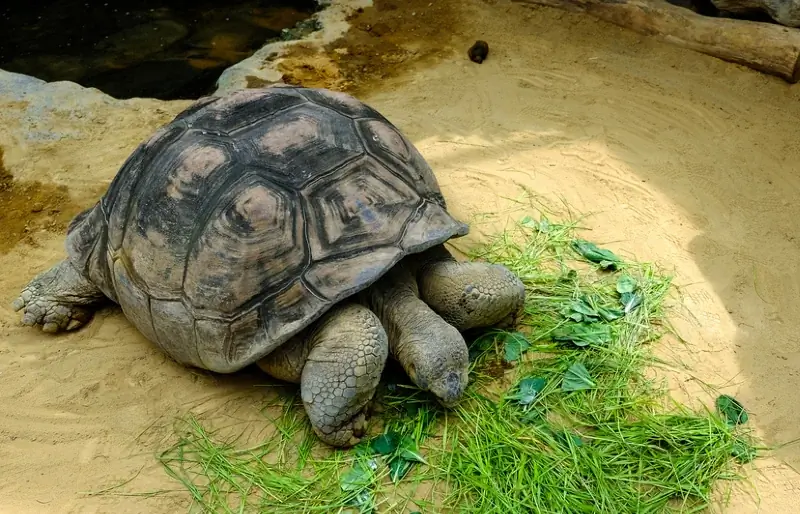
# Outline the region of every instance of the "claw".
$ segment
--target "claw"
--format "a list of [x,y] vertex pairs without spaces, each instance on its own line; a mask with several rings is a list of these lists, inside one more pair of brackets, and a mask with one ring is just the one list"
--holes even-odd
[[26,326],[32,326],[36,324],[37,324],[37,316],[33,313],[29,311],[25,313],[22,319],[22,324]]
[[25,307],[26,302],[20,296],[13,301],[11,305],[14,311],[14,312],[18,312],[20,310]]
[[11,304],[15,312],[22,311],[22,324],[26,326],[34,326],[41,325],[42,332],[55,333],[65,330],[75,330],[90,320],[97,304],[106,299],[97,288],[78,272],[72,264],[66,260],[39,274],[25,287]]

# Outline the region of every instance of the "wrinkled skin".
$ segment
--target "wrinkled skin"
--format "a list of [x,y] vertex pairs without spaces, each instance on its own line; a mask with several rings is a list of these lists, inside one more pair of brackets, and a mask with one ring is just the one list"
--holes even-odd
[[[302,399],[315,433],[328,445],[346,447],[356,444],[364,434],[367,405],[372,400],[389,354],[398,361],[419,388],[429,391],[447,408],[457,404],[468,383],[468,349],[460,331],[512,322],[523,306],[525,293],[523,283],[504,267],[485,263],[456,261],[442,245],[425,252],[407,257],[361,294],[334,307],[312,325],[258,362],[259,368],[276,378],[300,384]],[[84,278],[67,259],[34,278],[12,304],[16,311],[23,311],[23,325],[39,325],[48,332],[75,330],[90,320],[94,311],[108,301],[99,289]]]
[[[469,366],[468,349],[460,330],[513,322],[523,306],[525,291],[522,282],[504,267],[479,262],[458,262],[441,246],[421,254],[407,257],[358,297],[359,306],[336,307],[319,322],[326,328],[312,328],[258,362],[263,370],[276,378],[300,384],[304,404],[315,431],[325,442],[334,446],[349,446],[357,443],[363,433],[365,422],[364,410],[374,394],[385,365],[386,352],[378,347],[386,341],[388,354],[398,361],[415,384],[421,389],[429,391],[446,407],[455,406],[467,387]],[[312,374],[305,372],[310,366],[321,371],[317,355],[324,355],[336,362],[320,380],[324,387],[310,384]],[[340,410],[324,420],[315,414],[320,405],[336,405]],[[337,387],[337,384],[349,384],[353,387]]]

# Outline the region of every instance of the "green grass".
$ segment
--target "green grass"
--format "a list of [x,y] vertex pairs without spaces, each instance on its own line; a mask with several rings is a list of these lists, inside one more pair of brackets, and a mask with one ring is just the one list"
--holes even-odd
[[377,401],[385,410],[373,419],[382,424],[383,439],[370,439],[348,451],[329,451],[315,441],[296,396],[287,399],[274,436],[253,448],[241,449],[235,440],[210,433],[193,417],[178,429],[178,442],[160,456],[164,468],[189,491],[196,506],[206,512],[370,512],[465,512],[610,513],[697,512],[710,507],[719,481],[736,479],[736,468],[753,457],[755,449],[747,432],[711,409],[695,411],[671,401],[665,383],[648,377],[647,371],[658,364],[650,345],[668,331],[665,306],[671,291],[671,278],[650,264],[623,259],[595,247],[576,245],[576,222],[556,223],[526,216],[499,237],[470,253],[473,258],[504,264],[521,277],[528,289],[525,314],[514,331],[491,330],[471,335],[472,379],[464,401],[454,410],[444,411],[402,377],[389,374]]

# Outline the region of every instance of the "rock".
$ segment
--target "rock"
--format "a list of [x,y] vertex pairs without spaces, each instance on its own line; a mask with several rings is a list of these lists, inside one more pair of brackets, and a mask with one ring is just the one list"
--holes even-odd
[[[247,88],[254,84],[268,84],[282,81],[282,74],[278,69],[282,57],[293,45],[318,46],[327,44],[341,37],[349,28],[348,18],[359,9],[373,4],[371,0],[340,0],[330,5],[293,29],[286,30],[281,36],[290,39],[270,43],[261,48],[248,58],[226,69],[217,81],[217,88],[215,94],[225,94],[235,90]],[[303,39],[293,39],[291,38],[306,35]],[[278,58],[271,58],[272,54],[277,54]]]
[[[65,137],[81,137],[79,125],[71,127],[59,122],[65,117],[83,118],[86,112],[100,109],[116,101],[96,89],[84,88],[77,84],[68,81],[50,83],[30,76],[0,70],[0,109],[4,128],[9,129],[15,140],[23,139],[29,142],[60,140]],[[9,108],[8,104],[22,107],[17,110]],[[13,119],[9,120],[7,116],[13,113]]]
[[764,13],[768,15],[779,24],[796,28],[800,27],[800,0],[711,0],[715,7],[721,11],[725,11],[737,14],[743,14]]
[[0,147],[4,154],[5,166],[16,179],[27,181],[38,181],[68,186],[73,193],[76,187],[90,196],[105,188],[129,153],[159,126],[167,122],[176,114],[192,102],[186,100],[166,102],[150,99],[118,100],[96,89],[83,87],[68,81],[48,82],[26,75],[0,70]]

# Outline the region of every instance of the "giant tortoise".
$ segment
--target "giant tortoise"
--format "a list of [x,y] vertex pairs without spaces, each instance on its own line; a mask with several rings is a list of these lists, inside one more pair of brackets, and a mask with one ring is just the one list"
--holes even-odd
[[524,303],[524,284],[504,266],[455,260],[442,243],[468,233],[468,226],[450,216],[432,170],[408,139],[380,113],[349,95],[322,89],[279,86],[244,90],[223,96],[201,98],[130,154],[100,201],[71,220],[66,237],[67,258],[34,278],[12,304],[26,326],[41,325],[45,332],[71,331],[85,324],[102,304],[111,299],[139,331],[179,363],[221,373],[230,373],[254,363],[276,378],[300,384],[302,399],[314,430],[323,441],[334,446],[352,446],[364,435],[364,410],[372,398],[389,354],[398,360],[416,385],[433,393],[446,407],[458,400],[468,382],[468,352],[461,331],[512,319]]

